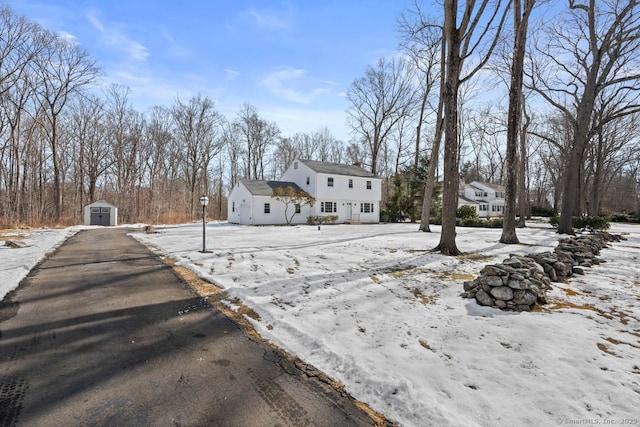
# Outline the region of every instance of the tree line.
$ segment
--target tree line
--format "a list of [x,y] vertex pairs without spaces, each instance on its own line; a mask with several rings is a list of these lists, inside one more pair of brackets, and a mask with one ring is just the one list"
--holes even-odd
[[277,179],[295,157],[340,163],[360,163],[384,179],[384,200],[393,199],[399,175],[410,181],[413,209],[421,215],[420,229],[428,232],[435,186],[442,185],[442,234],[439,251],[455,254],[455,211],[460,180],[480,180],[507,186],[503,242],[517,242],[516,225],[523,225],[531,204],[553,208],[562,213],[559,231],[569,233],[571,216],[608,211],[639,211],[638,82],[638,1],[624,0],[550,2],[542,0],[446,0],[439,5],[416,2],[397,16],[399,56],[380,58],[352,81],[345,94],[349,104],[345,114],[352,138],[347,142],[336,139],[328,127],[284,136],[277,124],[262,117],[256,107],[246,102],[232,118],[220,114],[213,100],[201,94],[140,112],[131,105],[129,88],[116,85],[99,87],[100,67],[81,46],[1,6],[0,13],[0,223],[5,224],[78,223],[84,205],[103,197],[118,206],[122,222],[175,222],[198,217],[198,197],[205,193],[211,197],[210,213],[217,218],[226,217],[226,196],[239,178]]

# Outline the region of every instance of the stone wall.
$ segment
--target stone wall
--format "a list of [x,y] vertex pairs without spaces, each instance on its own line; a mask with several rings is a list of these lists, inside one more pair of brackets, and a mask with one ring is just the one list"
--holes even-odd
[[465,298],[475,298],[478,304],[513,311],[529,311],[537,304],[547,304],[546,291],[551,289],[551,282],[561,282],[575,274],[584,274],[583,267],[590,267],[605,261],[597,258],[602,248],[607,247],[607,242],[623,240],[622,236],[603,232],[588,234],[561,239],[553,252],[544,252],[535,254],[519,255],[512,254],[500,264],[487,265],[480,271],[480,275],[472,281],[465,281],[463,285],[464,291],[461,295]]

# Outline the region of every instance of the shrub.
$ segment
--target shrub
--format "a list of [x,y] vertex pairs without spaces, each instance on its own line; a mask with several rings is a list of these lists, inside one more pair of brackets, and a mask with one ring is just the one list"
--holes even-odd
[[401,222],[407,219],[408,217],[402,212],[396,212],[389,210],[384,210],[380,212],[381,223],[382,222],[388,223],[391,222]]
[[[572,224],[573,228],[583,230],[604,230],[609,229],[610,225],[610,221],[608,217],[604,216],[582,216],[578,217],[572,217]],[[550,218],[550,223],[554,228],[558,228],[559,219],[559,215],[555,215]]]
[[475,208],[475,207],[468,205],[461,205],[456,211],[456,218],[463,220],[470,219],[474,219],[478,218],[478,214]]
[[556,214],[553,208],[547,208],[540,206],[531,206],[531,215],[534,216],[548,217],[552,217]]
[[502,218],[485,219],[477,218],[465,218],[467,219],[457,220],[457,226],[467,227],[490,228],[502,228],[503,224]]
[[610,222],[608,217],[604,216],[583,216],[579,217],[573,217],[573,224],[574,228],[584,229],[589,230],[605,230],[610,228]]
[[325,216],[309,216],[307,219],[307,224],[311,225],[330,224],[335,224],[339,217],[336,215],[327,215]]

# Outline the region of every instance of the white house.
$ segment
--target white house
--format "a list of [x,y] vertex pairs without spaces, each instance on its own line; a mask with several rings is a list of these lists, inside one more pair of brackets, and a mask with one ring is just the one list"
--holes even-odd
[[92,225],[113,226],[117,225],[117,207],[103,200],[99,200],[84,207],[84,225]]
[[[239,181],[233,189],[228,200],[228,221],[232,223],[258,225],[285,224],[285,204],[272,198],[274,189],[292,186],[297,191],[301,190],[299,186],[293,182],[276,181],[248,180],[243,179]],[[292,223],[305,223],[308,216],[312,215],[310,206],[302,206],[297,210],[293,218]],[[296,207],[292,206],[288,209],[296,209]],[[292,211],[287,213],[291,215]]]
[[458,203],[459,207],[465,205],[473,206],[477,211],[479,217],[484,218],[504,215],[504,206],[505,202],[504,197],[505,190],[504,186],[475,181],[468,184],[464,183],[460,184]]
[[378,223],[381,195],[381,179],[358,166],[306,160],[296,159],[285,172],[280,181],[260,181],[242,180],[233,188],[228,201],[228,219],[229,223],[250,224],[285,224],[284,204],[272,198],[273,189],[279,186],[285,187],[292,184],[305,191],[317,200],[313,206],[303,206],[293,219],[292,223],[306,223],[308,216],[325,216],[334,215],[338,217],[337,223],[353,222]]

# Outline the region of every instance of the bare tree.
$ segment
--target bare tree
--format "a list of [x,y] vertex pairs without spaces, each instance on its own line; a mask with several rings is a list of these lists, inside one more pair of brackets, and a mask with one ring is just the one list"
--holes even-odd
[[[573,129],[572,143],[566,165],[563,183],[561,216],[558,228],[558,233],[573,233],[572,216],[582,214],[581,199],[583,195],[585,153],[592,139],[604,125],[640,110],[638,101],[640,75],[637,71],[640,61],[639,3],[635,0],[586,0],[582,1],[570,0],[567,16],[560,16],[546,32],[546,38],[538,43],[536,49],[537,58],[529,75],[531,88],[551,105],[567,117]],[[594,109],[597,98],[602,94],[617,101],[607,109],[607,115],[594,118]]]
[[[68,123],[67,129],[77,148],[76,160],[81,193],[85,193],[89,202],[95,201],[98,180],[105,174],[110,167],[112,161],[107,144],[105,121],[104,104],[101,99],[94,95],[79,98],[74,102]],[[79,198],[80,208],[84,203],[84,197]]]
[[[460,86],[473,77],[486,63],[496,45],[507,15],[508,7],[501,11],[501,1],[497,1],[494,7],[487,10],[490,2],[486,0],[482,1],[476,11],[474,0],[466,0],[460,21],[458,24],[458,0],[444,0],[444,36],[443,41],[446,45],[446,63],[444,83],[444,129],[445,139],[442,229],[439,245],[434,249],[445,255],[456,255],[460,253],[455,242],[456,213],[458,196],[459,174],[458,111],[458,94]],[[487,48],[480,55],[479,62],[466,76],[462,77],[463,64],[466,59],[483,46]],[[498,20],[497,29],[491,26]],[[475,32],[480,30],[480,34],[476,36]]]
[[37,92],[42,108],[42,114],[38,115],[42,127],[46,134],[52,156],[55,217],[58,221],[62,217],[63,203],[63,188],[61,162],[61,154],[59,148],[59,118],[72,96],[79,94],[82,90],[94,81],[99,71],[93,59],[78,45],[52,34],[52,42],[42,53],[38,65],[38,70],[40,77]]
[[205,192],[208,188],[208,169],[213,157],[218,154],[221,148],[222,139],[218,138],[222,121],[221,115],[215,110],[213,101],[209,98],[198,94],[186,103],[176,100],[171,110],[174,126],[174,137],[180,149],[180,162],[189,193],[189,209],[192,217],[196,214],[197,191]]
[[431,109],[434,113],[438,107],[433,105],[434,89],[438,87],[441,78],[442,48],[442,27],[428,23],[428,18],[424,16],[419,4],[414,2],[413,8],[402,12],[397,24],[401,35],[400,45],[409,56],[414,65],[419,83],[418,93],[416,98],[419,103],[415,137],[415,146],[413,163],[414,169],[418,168],[421,149],[422,129]]
[[145,131],[149,153],[145,161],[148,172],[148,184],[147,215],[154,222],[159,222],[162,214],[171,210],[172,199],[171,195],[174,187],[173,179],[175,168],[171,159],[174,143],[171,126],[171,113],[168,108],[157,106],[151,108],[147,116]]
[[395,59],[387,60],[381,57],[375,67],[370,66],[366,69],[364,77],[356,78],[347,91],[347,98],[351,104],[347,112],[349,125],[354,133],[358,135],[369,151],[370,156],[371,170],[375,175],[378,171],[378,157],[390,134],[403,116],[410,115],[414,104],[415,89],[412,85],[412,72],[407,62],[401,59]]
[[37,59],[49,38],[43,37],[44,31],[38,25],[28,21],[25,17],[14,15],[9,7],[2,5],[0,9],[0,101],[1,116],[0,125],[0,134],[6,142],[0,146],[0,185],[4,182],[6,191],[0,194],[0,216],[7,215],[10,223],[20,219],[23,208],[24,172],[25,156],[28,146],[22,139],[22,129],[23,119],[29,112],[27,104],[33,102],[33,91],[34,87],[33,68]]
[[280,136],[280,131],[277,125],[273,122],[269,122],[259,117],[257,108],[248,103],[244,103],[234,123],[234,130],[240,135],[244,142],[246,149],[244,152],[245,177],[252,179],[264,179],[265,168],[269,149],[275,144]]

